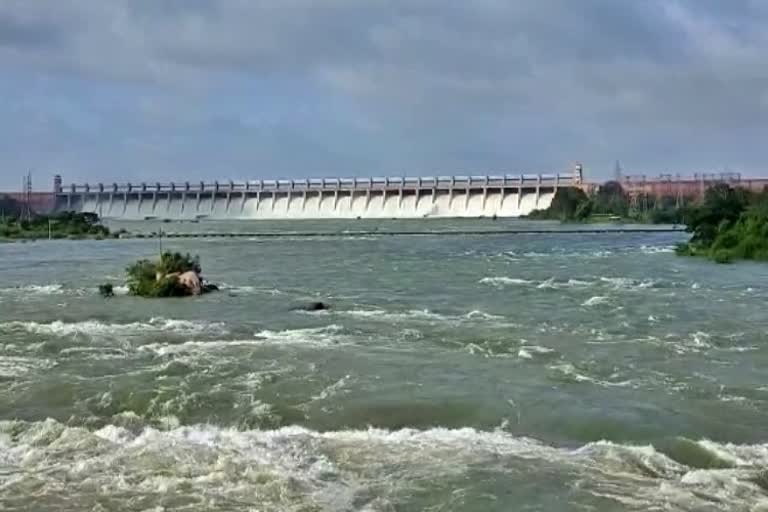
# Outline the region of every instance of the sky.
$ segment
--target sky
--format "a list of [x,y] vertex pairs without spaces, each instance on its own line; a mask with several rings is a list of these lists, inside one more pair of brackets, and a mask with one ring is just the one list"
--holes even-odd
[[65,182],[179,181],[340,176],[508,174],[569,171],[578,160],[591,180],[610,178],[617,159],[627,174],[740,172],[744,175],[768,175],[768,0],[0,0],[0,189],[19,190],[22,174],[32,172],[35,189],[49,189],[53,174],[62,174]]

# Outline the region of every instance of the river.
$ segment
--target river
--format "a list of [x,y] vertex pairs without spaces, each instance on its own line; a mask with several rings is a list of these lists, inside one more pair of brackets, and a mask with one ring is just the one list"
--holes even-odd
[[[679,233],[551,234],[494,235],[164,240],[166,248],[200,255],[205,276],[222,285],[221,292],[191,299],[147,300],[129,297],[120,286],[114,299],[101,299],[95,288],[106,280],[119,284],[127,263],[157,254],[158,240],[62,241],[0,244],[0,510],[71,511],[562,511],[739,511],[768,510],[768,266],[748,263],[720,266],[702,260],[675,256],[671,248],[686,236]],[[293,309],[316,299],[331,304],[331,311],[312,313]]]

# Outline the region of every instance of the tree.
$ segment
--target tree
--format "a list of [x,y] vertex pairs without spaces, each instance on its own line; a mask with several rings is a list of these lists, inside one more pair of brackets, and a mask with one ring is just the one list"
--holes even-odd
[[600,187],[594,196],[594,213],[614,215],[622,217],[626,217],[629,212],[629,198],[620,183],[615,181],[608,181]]

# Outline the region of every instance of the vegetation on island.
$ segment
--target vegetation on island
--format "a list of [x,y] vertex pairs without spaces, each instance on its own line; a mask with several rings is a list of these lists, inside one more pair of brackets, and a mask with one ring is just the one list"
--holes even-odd
[[182,297],[202,294],[219,289],[216,286],[205,282],[201,276],[201,265],[197,256],[193,257],[188,254],[184,255],[172,252],[163,252],[158,260],[153,261],[145,259],[139,261],[126,268],[128,292],[131,295],[149,298],[174,297]]
[[119,233],[112,234],[109,229],[101,224],[98,216],[94,213],[84,213],[64,212],[52,215],[43,215],[33,214],[26,217],[19,207],[18,202],[6,197],[0,199],[0,239],[23,240],[48,239],[100,239],[119,236]]
[[689,208],[686,213],[687,229],[693,234],[689,241],[678,246],[676,250],[678,255],[702,256],[720,263],[726,263],[736,260],[753,260],[768,261],[768,191],[757,193],[738,188],[733,188],[725,184],[718,184],[706,190],[702,203]]
[[535,210],[528,215],[528,219],[557,220],[565,222],[592,222],[617,221],[662,224],[684,224],[684,209],[678,207],[676,197],[663,197],[659,198],[649,195],[638,197],[634,204],[619,182],[609,181],[589,195],[579,188],[566,187],[558,189],[549,208],[542,210]]

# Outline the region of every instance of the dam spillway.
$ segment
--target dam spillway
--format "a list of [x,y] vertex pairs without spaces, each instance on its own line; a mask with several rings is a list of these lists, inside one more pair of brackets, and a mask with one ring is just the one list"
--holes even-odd
[[571,173],[550,175],[363,178],[337,178],[290,180],[267,180],[236,182],[145,184],[74,184],[63,188],[59,183],[55,190],[55,211],[93,212],[104,218],[131,220],[163,219],[180,220],[202,219],[231,220],[394,218],[398,219],[435,218],[518,217],[549,206],[558,188],[578,186],[578,178]]

